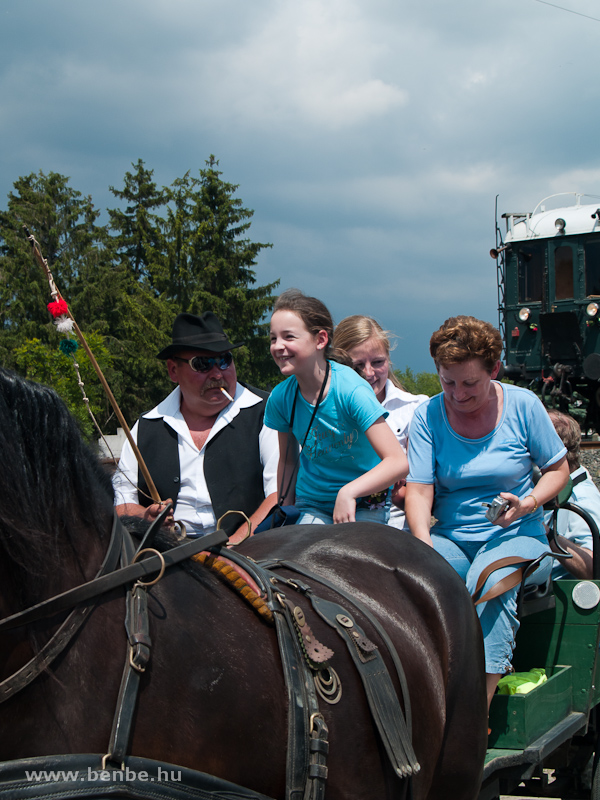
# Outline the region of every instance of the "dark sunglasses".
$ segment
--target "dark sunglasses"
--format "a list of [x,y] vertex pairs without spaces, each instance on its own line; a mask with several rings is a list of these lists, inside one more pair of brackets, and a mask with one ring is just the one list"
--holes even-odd
[[195,372],[205,373],[209,371],[216,365],[223,371],[227,369],[232,364],[233,358],[233,354],[229,351],[214,357],[196,356],[190,359],[186,359],[176,356],[173,357],[174,359],[188,363],[191,369]]

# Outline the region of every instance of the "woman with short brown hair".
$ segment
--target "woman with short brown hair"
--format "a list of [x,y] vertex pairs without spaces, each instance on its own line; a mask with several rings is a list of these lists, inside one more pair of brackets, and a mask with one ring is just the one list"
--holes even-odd
[[[415,412],[409,435],[409,475],[407,479],[406,513],[411,533],[440,552],[464,579],[472,595],[484,569],[505,556],[519,556],[526,562],[549,552],[543,521],[542,505],[557,495],[569,478],[565,449],[540,401],[527,389],[497,382],[502,344],[500,334],[491,324],[468,316],[450,317],[431,338],[430,346],[443,391],[423,404]],[[490,703],[500,677],[509,670],[517,627],[516,586],[477,605],[484,636],[488,698]],[[484,583],[481,596],[516,569],[512,566],[494,570]],[[486,516],[486,509],[498,495],[506,505],[493,523]],[[530,581],[539,584],[550,574],[551,558],[544,559]],[[536,463],[543,475],[534,487],[532,470]],[[437,520],[430,532],[432,514]]]

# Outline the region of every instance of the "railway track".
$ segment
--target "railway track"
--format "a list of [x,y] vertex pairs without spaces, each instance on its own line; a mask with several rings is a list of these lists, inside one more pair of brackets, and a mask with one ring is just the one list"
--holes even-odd
[[600,440],[581,440],[581,449],[590,450],[600,450]]

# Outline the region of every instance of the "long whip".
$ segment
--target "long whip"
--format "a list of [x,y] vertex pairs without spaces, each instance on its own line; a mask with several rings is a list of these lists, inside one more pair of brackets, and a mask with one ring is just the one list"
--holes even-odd
[[131,446],[152,498],[155,503],[161,503],[161,499],[145,462],[132,436],[128,425],[99,365],[86,340],[56,285],[47,261],[43,256],[38,242],[25,225],[22,226],[32,247],[33,254],[35,259],[44,271],[48,280],[51,294],[55,302],[60,302],[60,312],[68,317],[72,323],[72,328],[75,332],[90,361],[96,372],[108,399],[112,406],[119,422]]

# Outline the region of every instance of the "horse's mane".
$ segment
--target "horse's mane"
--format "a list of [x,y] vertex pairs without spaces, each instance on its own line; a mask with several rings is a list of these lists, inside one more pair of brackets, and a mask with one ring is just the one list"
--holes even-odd
[[0,471],[0,554],[10,561],[19,574],[14,580],[22,595],[26,596],[37,576],[58,566],[66,550],[82,552],[87,529],[102,539],[106,533],[108,516],[111,512],[113,495],[109,476],[83,440],[77,424],[58,395],[51,389],[0,368],[0,451],[3,455]]

